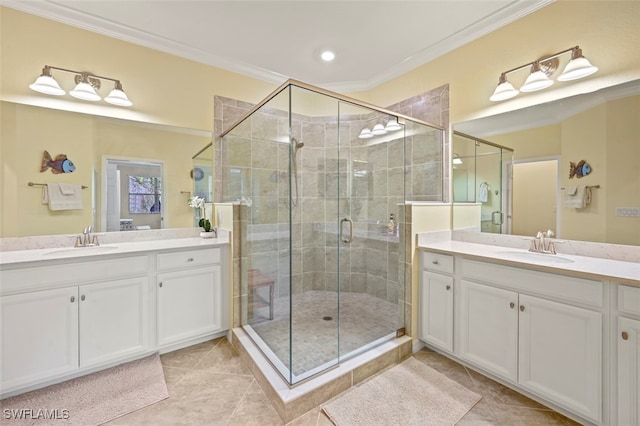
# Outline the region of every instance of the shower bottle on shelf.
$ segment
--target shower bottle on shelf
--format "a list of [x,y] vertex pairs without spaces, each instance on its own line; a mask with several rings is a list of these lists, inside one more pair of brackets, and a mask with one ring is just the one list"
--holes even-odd
[[389,221],[387,225],[387,235],[390,236],[395,236],[397,227],[396,222],[394,218],[394,214],[392,213],[391,212]]

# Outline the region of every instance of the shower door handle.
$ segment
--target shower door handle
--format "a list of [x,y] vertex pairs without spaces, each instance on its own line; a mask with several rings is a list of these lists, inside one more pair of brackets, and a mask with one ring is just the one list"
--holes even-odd
[[[497,225],[502,225],[503,223],[503,213],[500,211],[494,211],[491,216],[492,224]],[[498,218],[496,221],[496,217]]]
[[[346,217],[341,220],[340,225],[340,233],[341,241],[345,243],[351,243],[353,240],[353,221]],[[349,224],[349,234],[345,237],[344,226],[345,222]]]

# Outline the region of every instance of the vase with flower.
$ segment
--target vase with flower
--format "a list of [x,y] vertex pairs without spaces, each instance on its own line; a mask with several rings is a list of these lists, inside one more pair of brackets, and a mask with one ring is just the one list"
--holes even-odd
[[211,221],[207,218],[206,211],[206,205],[205,201],[203,197],[194,196],[189,199],[188,205],[196,210],[196,216],[199,217],[198,224],[204,231],[199,234],[203,238],[213,238],[217,236],[216,228],[212,226]]

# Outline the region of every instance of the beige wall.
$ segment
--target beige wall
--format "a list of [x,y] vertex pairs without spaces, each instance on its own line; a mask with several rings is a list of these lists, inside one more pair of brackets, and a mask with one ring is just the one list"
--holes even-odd
[[[0,134],[2,143],[0,149],[2,167],[1,196],[2,201],[0,215],[2,219],[0,237],[60,234],[68,232],[79,232],[86,226],[92,224],[92,194],[90,189],[83,190],[83,210],[51,211],[41,203],[42,188],[26,186],[28,182],[43,183],[64,183],[84,185],[91,188],[93,176],[93,151],[92,142],[95,131],[92,117],[84,115],[74,114],[72,118],[68,112],[46,110],[2,102],[0,108],[2,123]],[[76,170],[72,173],[54,175],[50,169],[41,173],[40,167],[45,149],[54,158],[60,154],[65,154],[76,166]]]
[[606,136],[607,144],[606,154],[607,160],[606,178],[607,186],[604,191],[597,191],[596,195],[606,200],[607,210],[606,232],[607,240],[614,238],[621,244],[640,245],[640,217],[615,217],[615,207],[640,207],[640,96],[610,102],[607,106],[607,132]]
[[513,164],[513,208],[512,233],[518,235],[534,236],[540,231],[552,230],[557,233],[556,217],[558,162],[554,160],[532,162]]

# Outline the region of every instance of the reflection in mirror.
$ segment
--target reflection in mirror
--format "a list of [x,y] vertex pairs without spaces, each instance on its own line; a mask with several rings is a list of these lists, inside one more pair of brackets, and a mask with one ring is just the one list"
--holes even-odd
[[133,159],[121,159],[105,158],[106,165],[104,165],[106,184],[102,193],[105,201],[106,214],[101,216],[104,222],[101,227],[107,231],[121,231],[155,229],[163,229],[162,207],[165,203],[162,198],[163,163],[150,161],[146,162]]
[[[2,101],[0,105],[0,164],[2,177],[0,183],[0,237],[71,234],[80,232],[90,224],[97,233],[120,228],[120,219],[133,219],[133,226],[176,228],[193,227],[193,210],[187,204],[190,194],[196,191],[196,180],[191,176],[196,160],[192,157],[211,141],[211,132],[116,119],[13,103]],[[149,186],[158,185],[161,196],[153,204],[142,195],[130,195],[145,201],[139,209],[148,209],[146,214],[129,208],[129,183],[121,184],[120,203],[123,214],[118,214],[116,224],[107,229],[106,166],[105,158],[121,160],[132,159],[137,162],[163,164],[162,179]],[[82,193],[82,209],[53,211],[41,201],[42,187],[29,187],[27,182],[76,184],[88,187]],[[50,170],[40,172],[43,154],[46,149],[53,157],[64,153],[77,167],[72,173],[53,174]],[[144,216],[157,222],[153,225],[147,221],[137,223]],[[211,160],[204,160],[200,168],[211,167]],[[153,205],[162,213],[150,212]],[[199,182],[209,182],[205,174]],[[140,177],[147,175],[131,173]]]
[[[483,138],[514,150],[513,234],[533,235],[527,227],[516,229],[517,222],[525,226],[530,219],[552,214],[555,219],[555,229],[551,228],[557,236],[565,239],[633,245],[640,245],[640,217],[633,215],[640,207],[640,81],[632,81],[613,87],[552,102],[453,125],[456,131]],[[574,208],[568,199],[567,188],[591,187],[590,202],[583,207]],[[577,164],[583,160],[590,165],[590,174],[570,173],[570,163]],[[553,189],[544,189],[542,193],[535,193],[545,185],[542,180],[552,178]],[[556,168],[537,168],[547,161],[554,163]],[[526,176],[525,163],[531,165],[533,176]],[[541,199],[553,190],[558,195],[548,197],[549,201]],[[456,212],[454,208],[454,226]]]
[[212,167],[213,161],[213,150],[212,143],[209,143],[202,149],[193,156],[193,168],[190,174],[194,183],[194,191],[192,195],[204,198],[205,202],[210,203],[213,201],[213,171]]
[[[511,203],[510,197],[512,184],[510,170],[513,154],[511,149],[497,145],[485,140],[454,131],[452,141],[452,149],[453,153],[452,168],[454,210],[465,210],[470,217],[471,222],[469,228],[479,229],[483,232],[500,233],[510,233]],[[473,206],[458,207],[459,203],[473,203]]]

